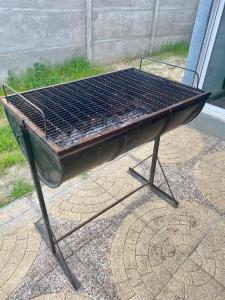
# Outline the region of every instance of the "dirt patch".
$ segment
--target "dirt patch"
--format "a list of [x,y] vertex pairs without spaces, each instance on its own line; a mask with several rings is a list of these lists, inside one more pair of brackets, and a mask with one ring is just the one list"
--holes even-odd
[[[183,70],[173,67],[169,67],[169,66],[153,62],[147,61],[148,60],[144,61],[143,62],[143,67],[142,69],[147,72],[154,74],[180,82],[181,82],[183,74]],[[136,59],[136,60],[126,62],[122,62],[114,63],[112,66],[112,70],[116,70],[114,71],[135,67],[135,68],[139,68],[140,64],[140,59]],[[184,67],[185,65],[185,58],[173,56],[165,59],[163,59],[167,62],[180,66]]]

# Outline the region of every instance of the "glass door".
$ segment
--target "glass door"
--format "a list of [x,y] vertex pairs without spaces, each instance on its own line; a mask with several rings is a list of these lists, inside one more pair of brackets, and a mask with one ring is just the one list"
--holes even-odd
[[200,58],[200,62],[198,66],[198,71],[200,74],[200,83],[199,87],[206,91],[210,91],[212,94],[208,102],[213,105],[225,109],[225,0],[214,1],[214,6],[210,18],[207,32],[209,32],[205,39],[201,53]]
[[222,15],[213,48],[209,62],[207,70],[205,75],[205,79],[202,87],[204,90],[208,90],[212,92],[211,99],[210,97],[209,103],[220,107],[225,109],[225,10],[224,8]]

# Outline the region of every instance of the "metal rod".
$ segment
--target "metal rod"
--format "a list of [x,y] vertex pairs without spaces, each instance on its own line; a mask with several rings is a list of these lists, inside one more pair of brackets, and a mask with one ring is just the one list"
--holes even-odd
[[[179,203],[180,202],[177,202],[173,195],[172,198],[168,193],[164,192],[160,187],[162,185],[156,186],[154,183],[150,185],[150,189],[156,194],[157,194],[165,201],[174,207],[177,207]],[[148,182],[148,180],[143,176],[133,169],[131,167],[128,172],[130,174],[135,178],[141,182],[142,183]]]
[[148,156],[137,164],[133,167],[132,168],[130,167],[129,169],[133,169],[140,165],[141,164],[148,159],[152,157],[152,154]]
[[158,162],[160,167],[165,180],[171,194],[174,199],[175,199],[173,193],[171,189],[167,178],[163,169],[160,161],[158,157]]
[[142,175],[132,168],[129,167],[128,172],[128,174],[132,175],[134,177],[141,182],[141,183],[146,182],[149,180],[147,179]]
[[197,71],[184,67],[170,63],[163,61],[158,60],[150,57],[142,57],[140,63],[139,68],[141,71],[142,67],[143,60],[147,60],[163,64],[173,67],[179,68],[190,72],[194,73],[197,78],[197,87],[198,89],[200,78],[200,77]]
[[165,192],[157,186],[154,184],[152,185],[151,186],[151,190],[155,193],[159,195],[162,199],[171,205],[175,208],[177,208],[179,204],[179,203],[175,198],[170,196],[169,194]]
[[30,105],[34,109],[43,117],[45,130],[45,135],[47,139],[47,120],[45,114],[41,109],[31,102],[25,97],[21,94],[5,83],[4,82],[2,87],[7,101],[8,103],[9,101],[9,100],[6,90],[6,88],[14,92],[14,94],[15,94],[24,101]]
[[[153,192],[157,194],[164,200],[168,203],[172,205],[173,207],[177,207],[179,203],[175,198],[170,187],[169,183],[162,166],[160,161],[158,157],[158,153],[160,141],[160,138],[157,138],[154,143],[153,154],[147,157],[138,163],[138,164],[131,168],[131,166],[127,172],[142,183],[150,182],[150,187]],[[154,185],[154,180],[156,168],[157,160],[165,180],[170,192],[171,196],[160,188],[162,184],[158,186]],[[149,181],[145,177],[135,170],[133,169],[135,168],[142,163],[152,156],[152,161],[150,171],[150,177]]]
[[154,179],[155,175],[156,165],[158,157],[158,153],[160,140],[160,137],[157,137],[155,140],[154,145],[152,157],[152,159],[150,171],[150,177],[149,179],[152,185],[154,183]]
[[[56,243],[55,243],[58,250],[57,252],[56,250],[55,256],[59,263],[63,271],[67,277],[74,288],[76,290],[80,287],[80,283],[74,277],[70,269],[67,264],[62,252],[58,244]],[[55,237],[53,231],[52,234],[55,242]]]
[[[57,261],[63,272],[70,282],[75,290],[79,288],[80,287],[80,283],[78,281],[74,276],[72,272],[67,264],[62,252],[58,244],[57,243],[55,248],[57,252],[53,253],[54,257],[58,260]],[[46,226],[38,220],[35,224],[36,227],[41,235],[43,239],[50,248],[49,242],[47,230]],[[54,242],[55,241],[55,237],[53,231],[51,231],[53,238]]]
[[56,239],[55,243],[59,243],[62,240],[70,235],[84,226],[104,213],[118,204],[123,201],[127,198],[133,194],[151,183],[150,180],[148,181],[139,187],[128,193],[124,196],[110,205],[108,206],[104,209],[94,215],[85,221],[81,223],[72,229],[62,236],[57,239]]
[[21,128],[22,134],[25,144],[26,148],[25,146],[27,157],[27,158],[30,168],[32,176],[36,191],[43,219],[46,228],[51,250],[55,254],[56,252],[55,245],[53,236],[46,207],[42,190],[37,171],[35,162],[34,155],[30,141],[30,139],[28,131],[26,128],[25,122]]

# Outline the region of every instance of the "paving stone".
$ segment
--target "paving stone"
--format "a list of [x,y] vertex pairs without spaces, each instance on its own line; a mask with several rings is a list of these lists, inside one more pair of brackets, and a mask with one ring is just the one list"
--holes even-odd
[[[65,195],[61,195],[60,198],[50,204],[50,212],[54,217],[58,217],[64,219],[74,221],[79,221],[84,220],[90,217],[104,208],[116,201],[111,194],[96,183],[92,179],[88,177],[80,182],[73,190],[65,191]],[[98,220],[107,218],[112,216],[116,214],[125,208],[122,204],[121,206],[114,209],[98,217]]]
[[194,175],[196,179],[198,187],[203,194],[207,197],[207,199],[211,201],[212,205],[216,207],[225,211],[225,200],[224,202],[225,196],[225,150],[220,152],[210,153],[201,158],[196,164],[194,171]]
[[204,270],[208,274],[213,278],[219,282],[225,287],[225,263],[224,265],[225,259],[225,234],[224,236],[225,228],[224,219],[214,226],[209,233],[205,238],[199,245],[195,252],[189,257],[193,262]]
[[[5,299],[9,297],[9,296],[20,282],[32,264],[38,252],[40,245],[41,238],[39,234],[33,224],[27,223],[24,229],[22,228],[20,223],[13,222],[15,223],[3,225],[2,224],[0,234],[0,255],[1,259],[0,268],[0,287],[1,295],[0,299]],[[27,235],[23,234],[21,239],[20,233],[21,235],[26,228]]]
[[[130,166],[134,166],[135,161],[128,155],[120,158],[112,162],[106,167],[101,169],[101,172],[96,172],[90,175],[93,180],[103,188],[109,192],[112,196],[118,199],[122,197],[136,188],[141,185],[140,183],[129,174],[127,172]],[[123,202],[123,205],[129,205],[129,198]]]
[[[121,299],[129,299],[125,291],[121,291],[122,287],[125,289],[130,288],[129,297],[146,298],[159,295],[171,280],[178,281],[182,287],[185,285],[196,286],[208,284],[213,280],[210,275],[188,258],[195,250],[201,241],[209,232],[212,224],[219,220],[219,216],[209,210],[194,203],[189,202],[181,203],[179,208],[175,209],[163,202],[156,197],[153,202],[145,204],[133,211],[133,218],[130,214],[120,226],[113,241],[111,253],[112,253],[111,262],[114,281],[120,286]],[[146,286],[142,290],[136,286]],[[145,250],[140,250],[142,244]],[[139,228],[139,232],[134,230]],[[151,229],[146,232],[146,228]],[[140,227],[140,224],[145,225]],[[177,217],[170,217],[172,215]]]
[[173,300],[182,300],[180,299],[189,300],[220,300],[225,299],[225,290],[223,286],[215,280],[209,276],[208,276],[202,269],[198,275],[199,275],[201,279],[201,283],[197,284],[197,282],[192,281],[192,275],[194,276],[196,275],[190,273],[189,275],[181,273],[182,271],[170,280],[165,288],[157,295],[156,300],[162,300],[166,299]]
[[[204,147],[204,143],[202,138],[200,134],[196,131],[190,128],[182,126],[162,136],[160,144],[159,153],[159,158],[161,162],[169,164],[176,163],[186,162],[192,159],[198,155],[202,151]],[[132,155],[136,158],[143,159],[152,153],[154,143],[152,142],[144,145],[139,148],[137,148],[132,151]]]

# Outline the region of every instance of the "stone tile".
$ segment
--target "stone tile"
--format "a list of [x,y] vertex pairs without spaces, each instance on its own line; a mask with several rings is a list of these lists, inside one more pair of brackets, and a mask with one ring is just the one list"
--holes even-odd
[[[194,158],[201,153],[204,147],[204,143],[202,138],[200,134],[196,131],[186,126],[182,126],[162,136],[160,144],[159,155],[161,162],[168,164],[177,163],[181,163],[186,162]],[[143,159],[152,153],[154,143],[152,142],[133,150],[131,155],[135,157],[133,158]],[[195,145],[195,147],[192,146]]]
[[[200,268],[196,269],[188,270],[190,274],[186,274],[185,270],[181,268],[170,280],[162,291],[157,295],[156,300],[162,300],[166,299],[173,300],[181,299],[188,300],[220,300],[224,299],[225,294],[225,290],[223,286],[218,282],[211,277]],[[198,280],[195,279],[198,278]]]
[[196,164],[194,170],[194,174],[198,187],[203,194],[207,197],[207,199],[211,201],[212,205],[216,207],[225,211],[225,200],[224,202],[225,196],[225,150],[220,152],[210,153],[201,158]]
[[[0,236],[0,255],[1,259],[0,270],[0,289],[2,294],[0,299],[6,299],[11,294],[27,272],[32,264],[38,252],[40,245],[41,238],[34,225],[27,223],[23,229],[20,223],[15,223],[13,224],[8,224],[1,227]],[[27,234],[24,234],[24,230],[26,230]]]
[[[189,257],[202,240],[208,233],[211,227],[219,218],[217,214],[192,202],[181,203],[179,208],[175,209],[163,202],[156,197],[152,202],[144,204],[132,212],[121,224],[118,229],[113,242],[111,253],[111,263],[114,281],[119,285],[122,299],[129,299],[125,291],[121,291],[122,287],[131,289],[129,296],[146,299],[156,296],[160,293],[171,279],[175,280],[184,285],[199,285],[208,284],[212,278],[203,270],[198,267]],[[144,289],[137,288],[145,285]]]
[[208,274],[223,285],[225,288],[225,234],[224,236],[225,228],[225,223],[223,219],[213,227],[209,233],[201,242],[198,247],[195,251],[190,257],[193,262],[200,267]]
[[[61,195],[59,199],[55,201],[50,204],[50,212],[54,217],[58,217],[66,220],[77,221],[82,221],[90,217],[94,214],[100,211],[109,205],[116,201],[116,200],[112,195],[93,180],[89,177],[79,182],[73,190],[68,191],[65,195]],[[98,217],[98,220],[108,218],[113,216],[123,210],[124,210],[124,205],[119,205],[108,212]]]
[[[127,172],[130,166],[134,165],[135,162],[131,159],[129,155],[127,155],[116,160],[111,163],[108,167],[103,169],[99,172],[94,173],[90,176],[94,181],[108,192],[114,197],[118,199],[122,197],[136,188],[141,185],[140,183],[129,174]],[[130,202],[129,198],[122,202],[126,207]]]

